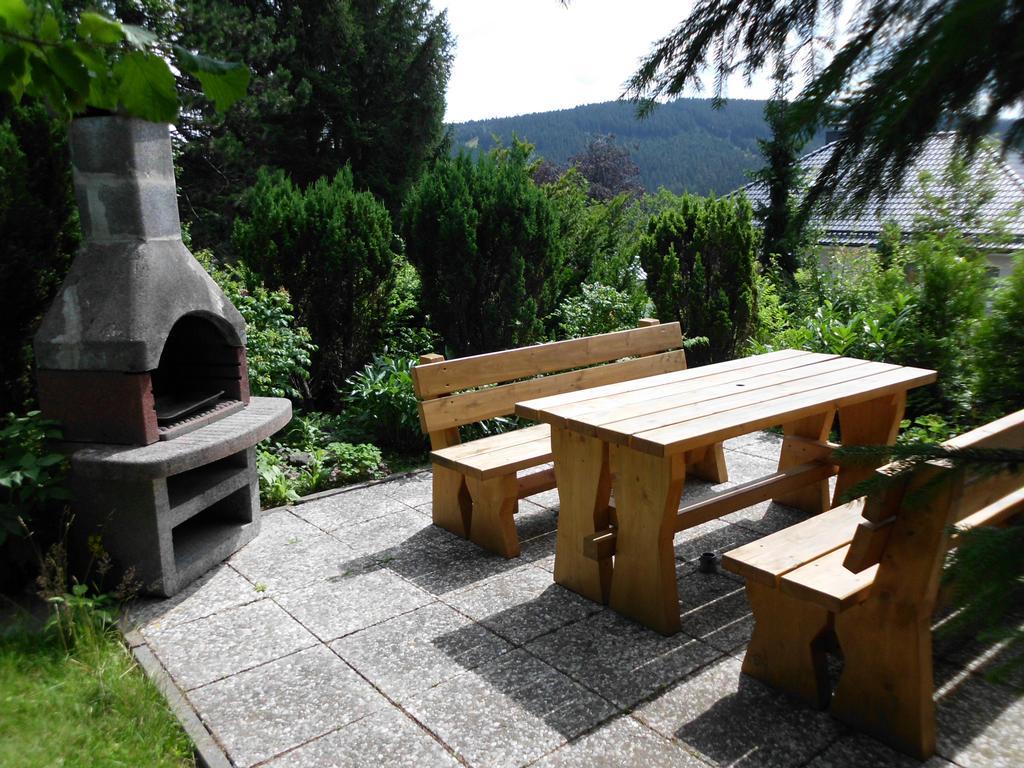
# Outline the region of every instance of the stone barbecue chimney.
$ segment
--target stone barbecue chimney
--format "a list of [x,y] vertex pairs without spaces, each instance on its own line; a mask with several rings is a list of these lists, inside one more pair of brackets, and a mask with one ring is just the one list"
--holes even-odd
[[61,420],[67,440],[107,443],[146,444],[176,436],[244,407],[249,400],[243,318],[182,243],[168,125],[114,116],[77,119],[72,124],[70,138],[75,188],[85,240],[58,295],[45,316],[34,341],[41,408],[47,417]]

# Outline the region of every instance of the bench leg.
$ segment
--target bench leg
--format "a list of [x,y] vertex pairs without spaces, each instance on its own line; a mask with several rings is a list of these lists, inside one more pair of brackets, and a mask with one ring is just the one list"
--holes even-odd
[[517,557],[520,553],[520,547],[514,521],[514,517],[518,504],[518,485],[515,473],[490,479],[483,480],[470,476],[466,478],[470,496],[472,500],[472,521],[469,537],[471,541],[484,548],[508,558]]
[[461,473],[435,464],[432,469],[433,488],[432,493],[432,520],[434,524],[464,538],[469,536],[471,525],[471,501],[464,477]]
[[922,760],[929,758],[935,751],[935,728],[934,685],[930,621],[926,618],[915,618],[907,622],[895,621],[891,612],[871,601],[843,612],[836,619],[836,631],[844,659],[844,666],[830,710],[837,719],[888,744],[896,749]]
[[[810,439],[819,442],[827,442],[836,411],[830,411],[826,413],[814,415],[783,425],[784,437],[777,470],[781,471],[806,462],[803,443],[786,440],[790,436]],[[830,508],[829,480],[824,479],[774,498],[774,502],[800,509],[810,514],[819,514]]]
[[610,558],[598,561],[587,558],[583,553],[583,541],[585,537],[608,527],[611,484],[608,460],[608,445],[601,440],[553,426],[551,437],[560,506],[557,532],[554,571],[555,582],[596,602],[607,603],[613,563]]
[[[895,442],[906,405],[906,392],[904,391],[863,403],[839,409],[839,424],[842,443],[846,445],[890,445]],[[845,492],[860,482],[872,476],[875,467],[887,462],[880,457],[872,462],[840,466],[836,484],[833,505],[839,505]]]
[[715,484],[728,482],[728,471],[725,459],[723,443],[719,442],[687,454],[687,464],[686,471],[688,475]]
[[680,629],[679,607],[673,546],[676,516],[685,479],[685,458],[683,454],[666,457],[658,457],[622,446],[611,445],[609,449],[618,527],[609,605],[618,612],[666,635],[672,635]]
[[828,611],[822,607],[784,595],[778,589],[747,580],[746,589],[756,624],[743,661],[742,672],[819,708],[825,707],[828,703],[829,691],[826,668],[825,643],[829,620]]

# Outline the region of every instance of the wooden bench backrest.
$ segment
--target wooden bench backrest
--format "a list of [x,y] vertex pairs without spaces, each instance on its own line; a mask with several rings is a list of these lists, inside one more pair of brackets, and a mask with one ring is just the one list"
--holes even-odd
[[491,418],[513,414],[515,402],[559,393],[598,386],[686,368],[679,322],[659,324],[656,320],[645,320],[635,329],[450,360],[437,356],[425,356],[412,372],[415,392],[420,401],[421,429],[431,437],[432,447],[436,448],[457,443],[457,427]]
[[[929,462],[917,467],[892,487],[867,499],[864,506],[864,521],[859,525],[844,564],[851,571],[858,572],[879,564],[871,594],[885,593],[896,601],[902,596],[922,610],[921,616],[930,616],[937,593],[941,566],[948,547],[950,526],[998,525],[1024,510],[1024,471],[989,474],[963,468],[954,468],[945,462]],[[1024,411],[1020,411],[948,441],[945,446],[955,448],[1024,448]],[[896,472],[895,464],[877,470],[884,473]]]

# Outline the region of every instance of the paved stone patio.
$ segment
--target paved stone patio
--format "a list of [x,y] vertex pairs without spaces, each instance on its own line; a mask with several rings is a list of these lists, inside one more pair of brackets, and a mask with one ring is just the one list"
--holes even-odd
[[[664,638],[552,583],[557,494],[554,490],[522,503],[517,527],[524,542],[522,558],[504,561],[430,524],[430,471],[423,471],[268,512],[256,539],[174,599],[138,603],[129,614],[137,653],[151,651],[173,683],[171,698],[182,697],[235,766],[680,766],[684,768],[720,765],[826,768],[919,764],[740,674],[740,663],[752,624],[741,581],[728,573],[698,574],[694,564],[701,551],[725,551],[802,519],[800,512],[765,503],[675,536],[683,632]],[[995,659],[968,642],[939,641],[937,651],[939,754],[925,765],[1008,768],[1024,765],[1024,698],[982,676]],[[727,443],[727,459],[734,484],[773,471],[778,438],[761,433]],[[717,488],[691,482],[685,496],[691,501]]]

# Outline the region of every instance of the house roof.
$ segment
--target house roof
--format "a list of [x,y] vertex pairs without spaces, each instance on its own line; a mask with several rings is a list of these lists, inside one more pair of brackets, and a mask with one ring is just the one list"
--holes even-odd
[[[945,192],[943,178],[944,173],[954,155],[955,132],[942,132],[932,136],[914,163],[908,167],[901,188],[881,204],[869,202],[858,214],[829,217],[816,216],[812,223],[822,231],[821,243],[838,245],[868,245],[878,242],[884,222],[895,221],[904,232],[914,231],[917,217],[922,211],[919,196],[921,189],[919,178],[923,171],[932,175],[929,191],[937,195]],[[1005,159],[996,151],[983,147],[976,155],[970,167],[971,173],[978,177],[987,161],[993,164],[992,182],[995,195],[981,210],[982,228],[972,234],[982,234],[990,223],[1017,205],[1024,205],[1024,163],[1010,152]],[[811,180],[829,158],[835,141],[802,157],[798,162]],[[1010,223],[1008,229],[1013,242],[1006,247],[1013,250],[1024,250],[1024,208]],[[767,202],[767,186],[762,182],[754,182],[741,188],[755,208]]]

